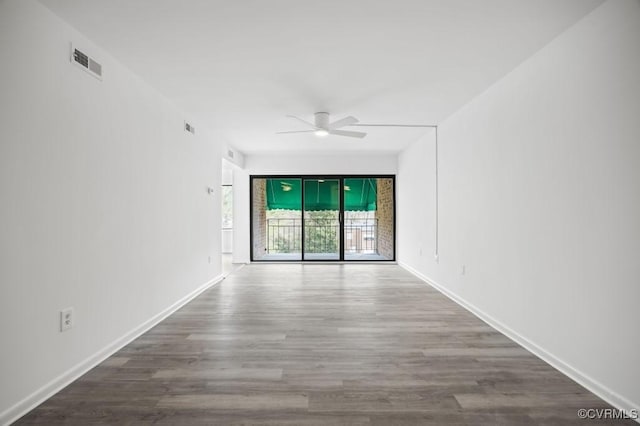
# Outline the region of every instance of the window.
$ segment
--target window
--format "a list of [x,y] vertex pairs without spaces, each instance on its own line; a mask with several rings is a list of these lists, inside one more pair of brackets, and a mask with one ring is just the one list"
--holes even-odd
[[233,193],[231,185],[222,185],[222,229],[233,229]]

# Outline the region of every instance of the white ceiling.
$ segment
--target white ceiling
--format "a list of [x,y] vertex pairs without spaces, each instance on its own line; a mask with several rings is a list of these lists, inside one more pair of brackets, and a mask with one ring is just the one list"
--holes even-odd
[[304,126],[284,115],[293,114],[313,122],[314,111],[329,111],[335,120],[351,114],[366,123],[437,124],[476,96],[602,2],[598,0],[208,0],[40,0],[45,5],[114,56],[228,143],[247,154],[268,151],[399,151],[425,133],[425,129],[367,128],[368,136],[362,140],[335,136],[318,139],[312,135],[275,135],[276,130],[303,130]]

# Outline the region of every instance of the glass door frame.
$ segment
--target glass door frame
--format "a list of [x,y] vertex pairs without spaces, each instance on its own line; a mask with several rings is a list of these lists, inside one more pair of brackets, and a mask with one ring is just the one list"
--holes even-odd
[[[396,175],[384,174],[315,174],[311,175],[291,174],[284,174],[264,175],[250,175],[249,178],[250,234],[250,258],[251,262],[283,262],[287,263],[330,262],[395,262],[396,256]],[[364,179],[370,178],[391,179],[392,183],[393,217],[393,255],[392,259],[381,259],[377,260],[365,259],[345,259],[345,235],[344,186],[345,179],[353,179],[361,178]],[[254,232],[253,228],[254,214],[254,196],[253,192],[255,179],[301,179],[301,256],[300,260],[255,259],[254,246]],[[340,195],[339,226],[339,242],[338,259],[305,259],[305,246],[304,189],[304,184],[305,180],[339,180]]]
[[[320,176],[315,177],[301,177],[302,210],[301,235],[302,240],[301,249],[301,255],[302,261],[329,261],[327,262],[343,261],[344,255],[343,251],[344,243],[344,233],[343,229],[344,217],[344,178],[340,177]],[[336,254],[337,258],[318,259],[306,258],[307,255],[312,253],[306,253],[306,237],[307,229],[305,215],[307,211],[305,208],[306,187],[306,183],[310,181],[315,181],[319,183],[322,181],[338,181],[338,220],[337,239],[338,245]]]

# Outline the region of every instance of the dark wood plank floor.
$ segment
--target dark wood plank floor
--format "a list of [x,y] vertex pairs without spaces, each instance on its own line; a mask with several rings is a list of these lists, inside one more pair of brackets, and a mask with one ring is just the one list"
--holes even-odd
[[605,408],[607,404],[396,265],[287,265],[249,265],[233,274],[18,421],[17,424],[232,425],[513,425],[636,424],[631,421],[580,420],[577,415],[578,408]]

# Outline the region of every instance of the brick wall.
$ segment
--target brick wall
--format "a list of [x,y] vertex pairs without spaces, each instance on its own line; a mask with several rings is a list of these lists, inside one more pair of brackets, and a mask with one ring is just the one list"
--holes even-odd
[[390,260],[393,259],[394,245],[394,219],[393,215],[394,211],[393,198],[393,180],[389,178],[377,178],[377,202],[376,217],[378,221],[378,239],[377,246],[379,254]]
[[253,179],[253,195],[253,221],[252,225],[253,237],[253,259],[257,260],[266,254],[266,180],[264,179]]

